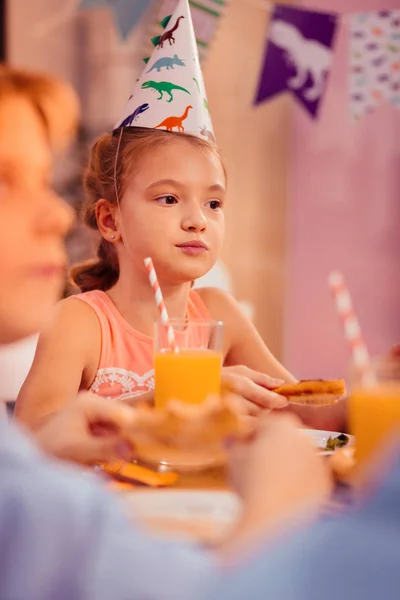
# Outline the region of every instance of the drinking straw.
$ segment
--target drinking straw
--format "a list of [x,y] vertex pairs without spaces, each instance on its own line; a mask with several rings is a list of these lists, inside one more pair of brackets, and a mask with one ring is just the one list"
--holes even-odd
[[178,347],[176,341],[173,329],[170,323],[166,307],[158,280],[154,266],[151,258],[145,258],[144,263],[148,272],[149,280],[153,290],[155,296],[155,300],[160,313],[161,322],[167,329],[167,336],[168,342],[171,347],[173,351],[178,351]]
[[343,274],[339,271],[333,271],[329,277],[329,285],[333,292],[337,310],[342,320],[344,326],[345,338],[349,341],[355,366],[360,370],[363,382],[369,384],[373,383],[375,379],[372,372],[370,356],[366,344],[365,344],[359,322],[354,310],[350,292],[346,284]]

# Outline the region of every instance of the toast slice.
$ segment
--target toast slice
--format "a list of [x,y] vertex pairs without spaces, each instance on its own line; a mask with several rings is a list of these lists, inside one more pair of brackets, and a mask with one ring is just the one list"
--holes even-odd
[[303,380],[293,384],[285,384],[274,389],[274,392],[286,397],[289,402],[293,404],[322,406],[323,405],[330,405],[335,403],[346,394],[345,380],[341,379],[336,380]]

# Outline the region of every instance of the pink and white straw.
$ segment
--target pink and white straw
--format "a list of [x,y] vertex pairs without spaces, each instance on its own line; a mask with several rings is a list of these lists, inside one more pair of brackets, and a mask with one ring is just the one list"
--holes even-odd
[[350,343],[354,364],[360,371],[365,382],[373,382],[374,378],[372,373],[370,356],[366,345],[364,341],[358,319],[355,313],[350,293],[342,273],[338,271],[333,271],[329,277],[329,284],[333,292],[337,309],[339,314],[342,319],[346,338]]
[[153,290],[155,296],[155,300],[160,313],[161,322],[166,326],[167,330],[167,336],[168,342],[171,347],[173,351],[178,351],[178,347],[176,341],[173,329],[170,323],[166,307],[153,263],[151,258],[145,258],[144,263],[148,272],[149,280]]

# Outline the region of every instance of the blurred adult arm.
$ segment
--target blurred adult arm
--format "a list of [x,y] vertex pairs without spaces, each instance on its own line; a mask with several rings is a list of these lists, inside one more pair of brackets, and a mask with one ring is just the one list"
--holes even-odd
[[175,600],[201,597],[207,577],[214,571],[213,561],[208,554],[191,544],[153,537],[130,523],[114,498],[83,476],[58,462],[46,458],[13,427],[0,419],[0,598],[19,600],[124,600],[137,598]]

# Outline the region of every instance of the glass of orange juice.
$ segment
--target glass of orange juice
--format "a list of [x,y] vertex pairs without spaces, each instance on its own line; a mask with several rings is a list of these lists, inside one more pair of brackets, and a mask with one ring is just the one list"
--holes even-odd
[[177,350],[172,350],[168,341],[167,326],[160,322],[155,323],[155,352],[154,357],[155,379],[155,407],[164,407],[170,399],[178,399],[184,402],[195,404],[201,403],[211,394],[219,394],[221,389],[222,347],[222,336],[223,326],[221,322],[200,320],[172,319],[170,323],[174,332]]
[[350,423],[351,431],[356,437],[356,459],[357,465],[365,462],[400,426],[400,360],[395,358],[382,358],[371,362],[371,370],[367,379],[363,378],[360,373],[354,372],[350,393]]

